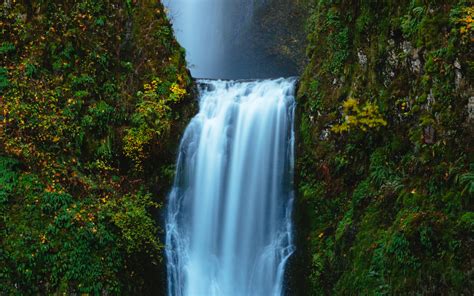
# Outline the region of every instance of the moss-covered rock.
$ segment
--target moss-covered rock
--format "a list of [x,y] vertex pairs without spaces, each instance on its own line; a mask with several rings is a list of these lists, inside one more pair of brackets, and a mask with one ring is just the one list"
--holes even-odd
[[[395,294],[470,294],[474,289],[472,270],[473,227],[468,221],[473,209],[473,127],[468,115],[468,101],[472,94],[472,44],[473,32],[472,28],[473,6],[467,1],[331,1],[313,1],[308,22],[308,56],[310,60],[301,79],[298,95],[298,136],[297,179],[299,195],[296,214],[299,250],[296,265],[302,266],[294,292],[302,295]],[[366,111],[359,106],[371,106]],[[381,124],[367,124],[375,120]]]
[[192,81],[186,68],[183,51],[174,38],[162,4],[158,1],[56,1],[3,1],[0,10],[0,29],[2,33],[0,48],[0,206],[2,219],[0,223],[0,290],[7,294],[30,295],[62,293],[125,294],[154,294],[165,289],[160,228],[155,220],[173,177],[173,165],[181,132],[195,110]]

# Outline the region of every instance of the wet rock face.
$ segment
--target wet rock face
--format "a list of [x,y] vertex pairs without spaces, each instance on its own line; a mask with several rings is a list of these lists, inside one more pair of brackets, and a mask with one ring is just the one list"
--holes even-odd
[[367,55],[361,50],[360,49],[357,53],[358,59],[360,64],[364,67],[367,65]]
[[248,25],[239,29],[236,33],[234,43],[227,55],[227,62],[230,66],[228,76],[232,76],[240,78],[262,78],[286,76],[296,76],[301,73],[306,60],[304,51],[306,42],[306,36],[304,28],[307,14],[307,11],[301,1],[291,0],[270,0],[257,2],[255,6],[255,10]]
[[471,96],[469,99],[468,105],[468,109],[469,119],[470,121],[474,121],[474,96]]

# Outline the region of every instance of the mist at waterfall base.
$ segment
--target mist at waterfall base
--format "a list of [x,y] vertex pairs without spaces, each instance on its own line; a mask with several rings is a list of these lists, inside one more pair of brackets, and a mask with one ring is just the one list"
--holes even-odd
[[200,98],[200,110],[187,127],[180,145],[175,182],[169,197],[166,221],[166,248],[169,295],[205,295],[210,296],[281,295],[285,265],[293,251],[291,215],[293,198],[292,183],[294,139],[293,127],[295,78],[282,79],[246,82],[210,80],[199,80]]
[[270,37],[266,34],[258,34],[257,28],[261,21],[257,16],[259,11],[265,10],[267,6],[272,5],[269,0],[163,0],[169,11],[169,16],[172,23],[176,37],[186,51],[186,57],[193,77],[200,78],[223,79],[254,79],[274,77],[289,77],[297,75],[297,64],[276,53],[276,49],[271,47]]

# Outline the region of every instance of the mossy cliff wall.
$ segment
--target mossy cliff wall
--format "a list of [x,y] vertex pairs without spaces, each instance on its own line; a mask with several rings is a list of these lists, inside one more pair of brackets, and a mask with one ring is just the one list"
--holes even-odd
[[[473,7],[466,1],[315,1],[275,0],[268,13],[257,11],[255,44],[281,65],[302,65],[299,49],[302,18],[307,15],[308,62],[300,81],[298,96],[297,202],[295,215],[298,248],[289,272],[289,295],[414,294],[473,294],[473,201],[474,189],[472,119],[474,115],[472,80]],[[6,294],[20,295],[92,293],[136,295],[156,294],[165,290],[159,223],[155,221],[172,179],[174,158],[181,133],[195,109],[191,80],[185,66],[183,52],[174,39],[162,5],[157,1],[60,1],[9,1],[3,1],[0,12],[0,196],[0,290]],[[273,32],[277,23],[286,23]],[[286,19],[286,8],[292,14]]]
[[[467,1],[339,1],[321,0],[312,2],[310,16],[307,23],[309,63],[301,77],[298,94],[297,203],[295,215],[298,233],[295,272],[290,282],[294,295],[392,295],[396,294],[467,295],[474,291],[473,268],[474,183],[472,102],[473,62],[472,44],[474,40],[472,22],[474,7]],[[467,110],[471,99],[471,111]]]
[[11,295],[67,294],[86,293],[116,295],[153,295],[165,291],[160,224],[155,219],[166,196],[174,173],[173,165],[180,135],[195,109],[191,79],[186,68],[183,51],[174,38],[163,7],[159,1],[56,1],[3,1],[0,7],[0,175],[0,292]]

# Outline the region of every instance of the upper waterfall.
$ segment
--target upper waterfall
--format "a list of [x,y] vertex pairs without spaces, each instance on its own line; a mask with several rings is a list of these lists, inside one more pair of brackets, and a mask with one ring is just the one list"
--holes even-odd
[[[289,76],[293,76],[297,74],[295,62],[288,59],[292,56],[292,50],[290,45],[294,43],[295,37],[287,38],[284,44],[274,44],[275,32],[287,32],[288,28],[284,27],[282,21],[265,13],[272,4],[267,0],[164,0],[165,5],[168,9],[168,14],[173,26],[177,39],[186,51],[186,58],[192,74],[195,78],[228,79],[250,79]],[[279,16],[284,19],[289,16]]]
[[194,77],[217,78],[228,78],[227,60],[229,59],[229,53],[233,51],[234,42],[250,22],[252,16],[256,5],[260,1],[250,0],[232,0],[228,1],[216,0],[169,0],[165,2],[170,11],[169,14],[171,19],[178,39],[181,44],[187,51],[187,59]]

